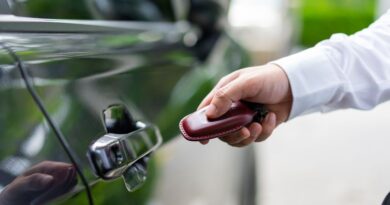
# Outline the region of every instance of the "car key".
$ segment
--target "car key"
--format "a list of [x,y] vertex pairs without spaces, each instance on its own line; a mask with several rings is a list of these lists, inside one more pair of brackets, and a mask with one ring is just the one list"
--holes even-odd
[[185,139],[192,141],[199,141],[222,137],[233,133],[239,130],[252,122],[261,122],[268,113],[263,105],[254,103],[240,101],[232,104],[230,109],[223,115],[215,119],[209,119],[206,115],[207,106],[206,107],[186,116],[180,121],[179,126],[181,132]]

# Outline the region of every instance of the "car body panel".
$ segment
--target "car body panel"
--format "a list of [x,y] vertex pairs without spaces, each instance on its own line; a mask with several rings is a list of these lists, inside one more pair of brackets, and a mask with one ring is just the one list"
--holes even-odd
[[[152,25],[149,30],[134,29],[129,32],[115,31],[111,33],[106,32],[102,34],[85,32],[65,33],[30,33],[26,32],[1,34],[5,46],[15,55],[28,72],[35,89],[54,122],[61,130],[66,139],[81,162],[84,173],[90,183],[94,183],[97,179],[90,168],[86,153],[90,144],[104,134],[106,130],[102,121],[102,112],[112,104],[124,104],[136,120],[149,122],[153,122],[167,103],[172,89],[183,74],[189,71],[192,67],[194,60],[183,45],[181,31],[172,24],[172,29],[164,30]],[[35,161],[33,156],[29,161]],[[42,158],[49,159],[49,155]],[[54,135],[49,138],[55,139]]]
[[[248,61],[246,54],[227,34],[222,32],[210,49],[206,50],[208,54],[206,59],[199,59],[195,51],[199,33],[188,23],[96,21],[75,20],[41,19],[1,15],[0,20],[0,84],[0,107],[2,113],[0,118],[1,138],[0,171],[5,173],[0,181],[3,187],[19,176],[33,165],[47,160],[70,163],[69,157],[37,106],[26,86],[26,81],[30,82],[48,112],[51,119],[63,134],[82,171],[90,187],[95,204],[121,203],[134,204],[147,204],[152,193],[160,164],[153,157],[148,163],[148,179],[141,189],[133,193],[128,193],[121,178],[105,181],[95,175],[87,156],[88,149],[93,142],[106,134],[107,130],[103,121],[103,111],[112,105],[120,104],[125,106],[135,120],[156,125],[161,131],[165,143],[178,134],[177,124],[182,117],[194,110],[201,99],[212,87],[218,78],[231,71],[247,65]],[[79,181],[75,188],[50,202],[54,204],[88,204],[84,185]],[[20,65],[28,72],[27,79],[22,78]]]

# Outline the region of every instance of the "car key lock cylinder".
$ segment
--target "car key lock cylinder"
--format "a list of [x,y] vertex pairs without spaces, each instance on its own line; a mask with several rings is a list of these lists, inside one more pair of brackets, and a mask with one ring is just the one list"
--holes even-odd
[[[150,154],[158,148],[162,142],[162,137],[157,127],[151,124],[133,120],[126,108],[122,105],[113,105],[104,111],[104,119],[108,133],[98,139],[90,145],[87,155],[94,172],[97,176],[104,180],[111,180],[122,177],[128,191],[134,191],[142,186],[147,177],[147,162]],[[115,127],[120,131],[117,133],[111,133],[117,130],[112,128]],[[128,128],[125,127],[127,123]]]

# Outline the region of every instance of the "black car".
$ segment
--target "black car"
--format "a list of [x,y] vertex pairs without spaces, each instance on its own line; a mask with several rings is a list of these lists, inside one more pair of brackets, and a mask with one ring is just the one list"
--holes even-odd
[[[193,0],[97,0],[93,1],[65,0],[30,0],[24,1],[0,0],[0,189],[0,204],[150,204],[159,178],[159,172],[165,165],[154,157],[156,151],[172,141],[179,133],[177,125],[181,118],[194,110],[203,97],[220,77],[233,70],[248,65],[248,56],[225,31],[224,15],[229,5],[221,1]],[[253,204],[254,183],[245,183],[246,188],[235,182],[238,198],[246,198],[239,204]],[[248,163],[233,162],[247,173],[238,176],[244,180],[254,177],[250,157]],[[194,173],[193,177],[202,178]],[[246,149],[245,154],[252,152]]]

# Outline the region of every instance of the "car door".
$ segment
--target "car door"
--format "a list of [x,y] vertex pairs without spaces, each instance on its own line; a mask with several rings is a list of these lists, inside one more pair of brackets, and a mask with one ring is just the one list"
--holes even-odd
[[[1,65],[1,124],[2,128],[1,147],[1,185],[6,188],[2,195],[11,198],[26,199],[37,204],[49,202],[57,204],[106,204],[110,203],[147,204],[153,189],[158,166],[152,156],[153,152],[163,143],[177,135],[177,123],[185,114],[195,109],[196,105],[212,86],[216,78],[233,69],[241,67],[247,62],[244,53],[225,35],[218,33],[217,38],[202,39],[195,26],[188,22],[133,21],[77,20],[43,19],[5,15],[0,17]],[[9,185],[16,181],[22,181],[36,173],[24,174],[32,169],[50,173],[54,176],[58,176],[50,187],[41,186],[39,191],[35,192],[28,197],[12,193]],[[199,41],[212,41],[203,46]],[[129,194],[127,190],[138,191]]]

